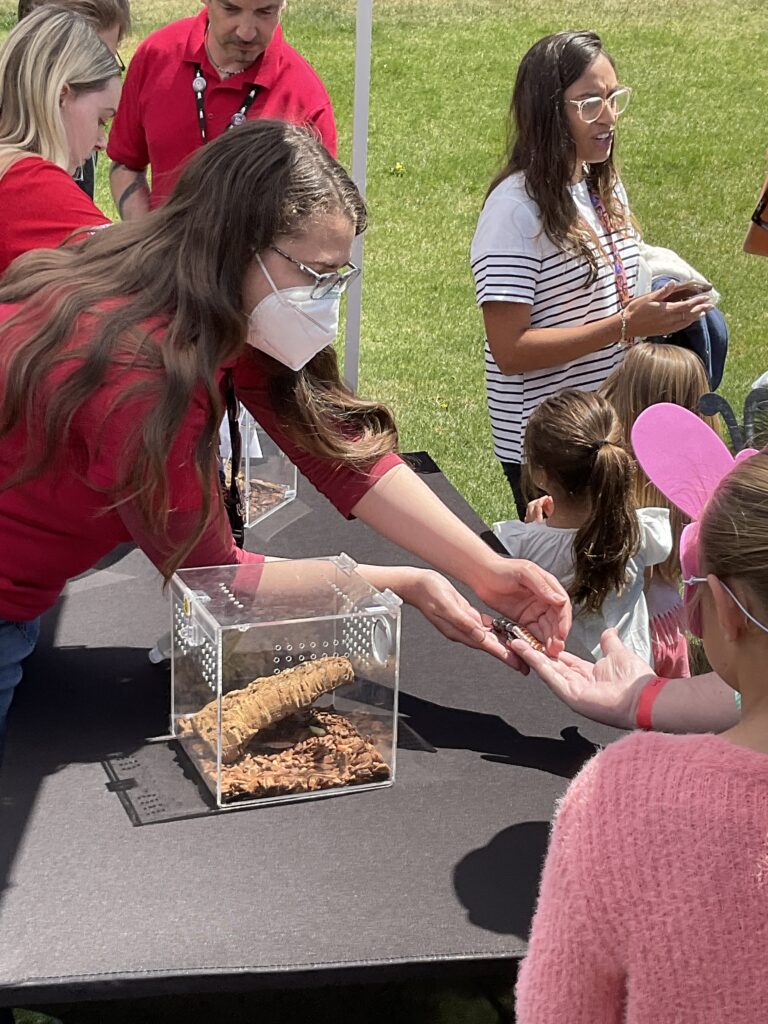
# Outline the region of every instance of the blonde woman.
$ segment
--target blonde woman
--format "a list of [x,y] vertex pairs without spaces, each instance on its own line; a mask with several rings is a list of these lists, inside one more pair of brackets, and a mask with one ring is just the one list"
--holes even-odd
[[0,218],[4,226],[0,239],[0,274],[16,257],[30,249],[56,247],[77,230],[108,224],[108,220],[78,187],[71,176],[95,150],[103,150],[106,144],[105,127],[117,108],[121,90],[120,70],[113,54],[85,19],[70,11],[43,7],[33,12],[14,28],[0,50]]
[[[56,8],[68,10],[80,15],[91,24],[99,37],[115,55],[120,68],[124,71],[124,65],[117,51],[123,40],[130,33],[131,25],[129,0],[50,0],[50,4]],[[79,167],[74,177],[79,187],[92,201],[95,194],[95,176],[98,151],[94,149],[92,156]],[[46,0],[20,0],[18,10],[19,22],[33,11],[46,4]]]

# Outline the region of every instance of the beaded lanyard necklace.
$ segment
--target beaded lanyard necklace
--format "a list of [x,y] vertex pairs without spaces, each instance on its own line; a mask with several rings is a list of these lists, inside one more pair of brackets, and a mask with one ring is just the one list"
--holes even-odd
[[613,228],[604,201],[591,185],[588,185],[588,192],[599,222],[607,234],[608,244],[612,258],[612,265],[615,278],[617,292],[622,310],[630,302],[631,298],[629,291],[628,281],[622,257],[613,235]]
[[[201,66],[198,62],[195,66],[194,77],[192,83],[192,87],[195,93],[200,132],[203,143],[207,143],[207,135],[205,125],[204,92],[207,86],[207,82],[203,74]],[[246,121],[246,116],[258,92],[259,86],[254,84],[249,91],[243,103],[230,119],[227,130],[240,126]]]

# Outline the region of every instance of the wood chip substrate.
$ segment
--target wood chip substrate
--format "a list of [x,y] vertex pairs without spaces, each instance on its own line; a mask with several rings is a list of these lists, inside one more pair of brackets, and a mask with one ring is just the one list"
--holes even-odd
[[[261,517],[272,508],[284,501],[288,489],[286,485],[273,483],[252,477],[248,491],[248,521],[250,522]],[[241,477],[243,486],[245,479]]]
[[[361,735],[344,716],[333,711],[311,708],[293,714],[256,735],[236,762],[221,766],[221,793],[223,802],[314,792],[333,788],[385,781],[390,776],[389,768],[368,736]],[[216,762],[208,757],[208,747],[201,742],[195,761],[212,782],[216,780]]]
[[[332,710],[309,707],[318,697],[354,679],[354,668],[346,657],[327,657],[295,666],[271,676],[257,678],[242,689],[233,690],[222,697],[222,743],[221,794],[223,802],[309,792],[386,780],[391,773],[375,745],[376,741],[385,747],[392,741],[391,730],[384,721],[363,712],[350,713],[348,718]],[[217,774],[216,757],[218,729],[218,708],[215,699],[194,715],[177,719],[177,727],[194,762],[214,788]]]

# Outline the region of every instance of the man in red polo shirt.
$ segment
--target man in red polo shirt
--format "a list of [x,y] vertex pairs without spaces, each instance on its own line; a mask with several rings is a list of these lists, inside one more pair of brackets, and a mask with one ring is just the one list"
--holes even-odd
[[[336,153],[336,130],[330,98],[315,70],[283,39],[280,19],[285,0],[203,0],[205,7],[197,17],[178,20],[151,34],[139,45],[128,69],[119,109],[111,127],[107,153],[113,162],[110,175],[112,193],[122,219],[135,219],[162,203],[171,191],[186,158],[202,144],[250,118],[271,117],[311,126],[334,157]],[[145,173],[150,166],[152,179],[151,191]]]

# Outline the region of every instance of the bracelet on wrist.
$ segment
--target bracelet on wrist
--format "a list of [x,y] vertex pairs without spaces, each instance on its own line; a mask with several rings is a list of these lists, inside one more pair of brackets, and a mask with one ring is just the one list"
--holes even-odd
[[625,307],[621,308],[619,312],[621,328],[619,343],[621,347],[629,347],[633,345],[636,339],[628,336],[628,319]]
[[647,731],[653,731],[652,716],[652,708],[661,691],[670,680],[655,676],[644,685],[639,698],[636,715],[636,722],[637,728]]

